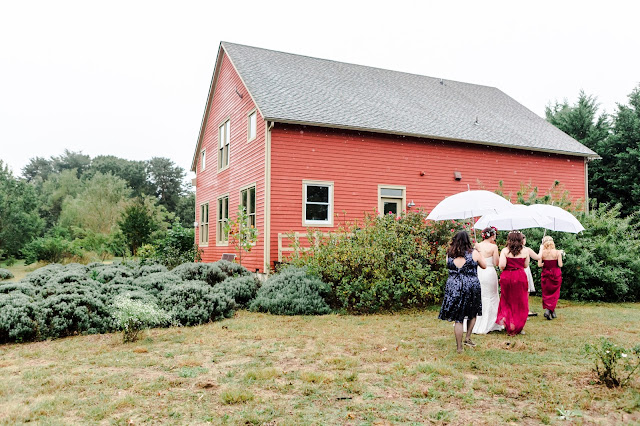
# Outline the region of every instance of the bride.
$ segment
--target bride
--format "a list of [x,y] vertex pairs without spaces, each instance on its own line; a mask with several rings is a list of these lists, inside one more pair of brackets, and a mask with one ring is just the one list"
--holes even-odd
[[496,323],[499,303],[498,284],[498,279],[495,267],[498,263],[499,257],[499,251],[495,242],[497,234],[496,229],[492,227],[488,227],[483,230],[481,234],[483,239],[481,243],[476,244],[476,248],[485,259],[487,265],[486,269],[482,269],[478,268],[478,276],[481,286],[482,310],[482,316],[478,317],[474,326],[472,332],[476,334],[485,334],[494,331],[502,330],[504,327]]

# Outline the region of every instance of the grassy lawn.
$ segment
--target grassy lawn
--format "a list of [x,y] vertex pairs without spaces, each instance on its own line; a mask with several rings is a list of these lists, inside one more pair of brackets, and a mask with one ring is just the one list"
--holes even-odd
[[501,333],[475,337],[478,347],[456,355],[452,325],[436,319],[437,309],[390,315],[359,316],[281,317],[240,311],[230,320],[198,327],[150,330],[139,343],[123,344],[119,334],[83,336],[43,342],[0,346],[0,422],[6,424],[33,422],[52,424],[86,423],[269,424],[424,424],[563,423],[562,414],[572,423],[601,424],[640,423],[640,380],[636,379],[629,388],[610,390],[595,383],[590,361],[580,352],[585,344],[603,336],[628,346],[639,341],[640,304],[577,304],[561,301],[556,321],[532,318],[525,328],[527,335],[510,338]]

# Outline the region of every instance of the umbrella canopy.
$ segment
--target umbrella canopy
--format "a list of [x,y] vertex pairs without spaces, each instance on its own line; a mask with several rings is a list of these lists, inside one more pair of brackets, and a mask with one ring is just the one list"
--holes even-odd
[[475,190],[471,191],[466,191],[447,197],[434,208],[427,217],[427,219],[436,220],[463,219],[480,216],[491,213],[496,213],[508,209],[513,206],[508,200],[494,193],[484,190]]
[[544,228],[555,231],[574,233],[578,233],[585,229],[577,219],[569,212],[559,207],[545,204],[536,204],[528,206],[528,208],[540,214],[548,217],[552,220],[551,224]]
[[483,229],[489,226],[493,226],[499,230],[516,230],[530,228],[543,228],[551,224],[552,220],[546,216],[540,214],[524,205],[514,205],[509,209],[496,213],[485,215],[476,222],[474,228],[479,229]]

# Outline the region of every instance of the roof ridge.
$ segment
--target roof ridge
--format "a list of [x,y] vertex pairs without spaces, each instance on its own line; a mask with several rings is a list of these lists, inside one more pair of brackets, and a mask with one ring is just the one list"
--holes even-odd
[[501,90],[495,86],[472,83],[451,79],[440,77],[435,77],[427,75],[378,67],[335,60],[306,55],[259,47],[242,44],[233,42],[221,41],[222,46],[226,44],[235,46],[239,46],[252,49],[256,49],[296,57],[300,57],[327,62],[346,65],[366,68],[401,74],[414,76],[447,82],[494,89],[497,90]]

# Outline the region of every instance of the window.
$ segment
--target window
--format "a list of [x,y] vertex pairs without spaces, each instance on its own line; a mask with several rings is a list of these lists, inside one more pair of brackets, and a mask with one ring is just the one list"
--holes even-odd
[[257,226],[256,225],[255,197],[255,186],[252,186],[241,191],[241,204],[245,209],[247,213],[248,217],[247,225],[253,227]]
[[308,181],[303,183],[303,225],[318,225],[333,226],[333,182],[318,182]]
[[208,245],[209,237],[209,204],[205,203],[200,206],[200,216],[199,237],[200,245]]
[[380,214],[392,214],[395,216],[400,216],[404,209],[405,203],[406,205],[405,187],[401,186],[387,185],[378,185],[379,210]]
[[229,164],[229,157],[230,135],[230,121],[228,120],[219,127],[219,140],[218,163],[218,169],[222,169],[226,168]]
[[256,111],[254,111],[249,114],[248,121],[248,141],[251,141],[256,138],[257,126],[257,115]]
[[204,171],[206,167],[206,150],[203,149],[201,153],[201,171]]
[[229,197],[225,196],[218,199],[217,231],[217,244],[222,245],[228,243],[228,233],[225,229],[226,224],[228,223],[229,215],[229,210],[228,205]]

